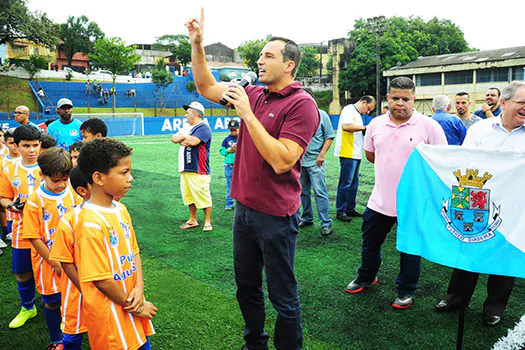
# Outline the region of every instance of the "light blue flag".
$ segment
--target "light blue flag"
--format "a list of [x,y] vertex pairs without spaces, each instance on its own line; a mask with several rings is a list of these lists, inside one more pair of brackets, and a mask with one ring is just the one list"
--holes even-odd
[[408,160],[397,189],[397,212],[398,216],[397,249],[403,252],[421,256],[431,261],[444,265],[474,272],[520,277],[525,277],[525,150],[495,150],[454,146],[435,146],[420,144],[413,152]]

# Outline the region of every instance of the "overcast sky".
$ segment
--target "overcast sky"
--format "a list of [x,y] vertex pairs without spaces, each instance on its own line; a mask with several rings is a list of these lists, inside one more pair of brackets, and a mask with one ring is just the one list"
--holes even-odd
[[470,47],[484,50],[520,46],[525,46],[525,37],[523,28],[525,3],[520,1],[500,3],[494,2],[445,0],[430,2],[418,0],[357,2],[346,0],[301,1],[279,0],[254,1],[246,0],[189,0],[185,1],[163,0],[90,0],[86,1],[66,0],[28,0],[28,6],[32,11],[39,10],[47,13],[51,19],[58,23],[65,23],[68,17],[85,15],[100,26],[107,36],[119,36],[128,44],[153,43],[157,37],[167,34],[187,34],[184,24],[189,18],[199,16],[201,7],[205,8],[206,18],[205,45],[220,42],[232,48],[236,48],[244,41],[265,38],[268,34],[287,37],[299,43],[316,43],[347,36],[348,31],[352,29],[356,19],[383,15],[387,17],[394,16],[419,16],[426,20],[436,17],[450,20],[461,28]]

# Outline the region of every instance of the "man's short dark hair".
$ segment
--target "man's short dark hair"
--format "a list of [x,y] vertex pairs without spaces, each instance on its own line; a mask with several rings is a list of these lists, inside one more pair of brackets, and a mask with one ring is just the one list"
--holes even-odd
[[41,131],[37,128],[28,124],[18,126],[13,133],[14,140],[17,145],[22,141],[32,141],[36,140],[40,141],[40,137]]
[[491,90],[496,90],[498,94],[498,98],[499,97],[501,96],[501,92],[500,89],[499,89],[496,87],[491,87],[486,91]]
[[84,144],[78,158],[78,166],[82,172],[88,183],[92,184],[93,180],[92,176],[96,171],[104,174],[108,174],[111,168],[115,167],[122,158],[129,157],[132,153],[132,149],[119,140],[107,138],[97,138]]
[[69,152],[62,148],[58,147],[52,147],[41,152],[37,159],[38,164],[42,173],[46,176],[50,176],[51,177],[57,175],[65,176],[70,174],[72,167],[72,161]]
[[56,139],[52,136],[46,133],[43,133],[43,131],[40,135],[41,147],[44,149],[48,149],[54,146],[56,146]]
[[80,131],[85,130],[90,133],[94,135],[98,133],[100,133],[102,137],[106,137],[108,129],[106,124],[102,119],[98,118],[89,118],[82,123],[80,127]]
[[410,90],[411,90],[413,94],[415,91],[415,85],[412,79],[411,79],[407,77],[396,77],[390,81],[388,90],[390,93],[391,89]]
[[55,121],[58,119],[56,118],[52,118],[48,119],[43,123],[47,126],[50,126],[48,125]]
[[87,189],[88,185],[88,183],[78,166],[76,166],[71,170],[70,177],[70,181],[71,185],[76,192],[78,193],[78,187],[83,187]]
[[7,138],[14,138],[13,134],[15,129],[16,128],[9,128],[4,131],[4,139],[7,140]]
[[295,66],[291,73],[294,78],[301,61],[301,53],[300,49],[297,44],[293,41],[289,39],[281,37],[271,37],[267,42],[277,41],[281,41],[285,43],[285,47],[281,52],[283,56],[283,63],[290,60],[294,62]]
[[368,104],[373,103],[375,103],[375,98],[373,96],[369,95],[365,95],[361,97],[358,102],[364,101]]
[[456,97],[459,96],[466,96],[469,100],[470,98],[470,94],[468,92],[462,91],[457,93],[456,92]]
[[80,151],[84,145],[84,142],[82,141],[77,141],[69,146],[70,153],[74,150],[80,152]]

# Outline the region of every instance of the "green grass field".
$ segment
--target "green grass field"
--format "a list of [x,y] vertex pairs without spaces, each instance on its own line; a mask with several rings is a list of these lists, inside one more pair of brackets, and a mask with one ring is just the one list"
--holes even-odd
[[[133,164],[134,186],[123,201],[130,210],[140,246],[145,273],[146,296],[160,308],[153,321],[157,334],[151,338],[153,349],[240,349],[242,345],[243,321],[236,301],[233,269],[231,227],[234,213],[225,211],[223,164],[218,151],[225,133],[215,133],[212,148],[213,231],[205,234],[201,229],[179,230],[178,226],[187,219],[188,211],[181,201],[177,163],[178,146],[169,143],[169,136],[157,136],[122,138],[134,149]],[[361,294],[349,296],[344,287],[354,278],[360,262],[361,232],[361,218],[348,223],[333,221],[334,234],[327,237],[320,236],[320,223],[302,230],[297,241],[296,272],[299,284],[306,349],[456,349],[457,314],[439,314],[433,311],[434,305],[445,293],[451,269],[423,261],[420,285],[414,305],[408,310],[394,310],[390,305],[396,295],[395,282],[399,266],[399,254],[395,248],[395,231],[390,234],[383,247],[383,263],[379,275],[380,283]],[[43,315],[41,299],[37,298],[39,315],[18,330],[9,330],[7,325],[18,311],[19,303],[15,280],[10,271],[10,249],[4,249],[4,256],[0,257],[0,303],[2,310],[0,321],[0,349],[45,349],[48,337]],[[486,277],[482,277],[466,315],[464,349],[489,349],[525,313],[523,281],[518,279],[501,327],[487,328],[482,325],[482,304],[486,294]],[[365,160],[361,166],[361,179],[358,195],[358,209],[363,211],[373,186],[373,166]],[[338,159],[329,154],[327,158],[327,178],[333,214],[339,169]],[[267,332],[272,335],[276,312],[267,301]],[[204,215],[200,210],[199,219],[202,225]]]

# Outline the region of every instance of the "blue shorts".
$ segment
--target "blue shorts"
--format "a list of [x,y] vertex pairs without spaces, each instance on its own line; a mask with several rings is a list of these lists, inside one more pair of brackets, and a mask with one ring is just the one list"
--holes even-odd
[[45,304],[52,304],[56,303],[61,302],[61,293],[54,293],[56,294],[46,295],[42,295],[42,299]]
[[147,340],[145,344],[138,349],[140,350],[151,350],[151,346],[150,342],[149,337],[146,337],[146,341]]
[[32,271],[31,249],[24,249],[12,248],[12,272],[16,274],[20,274]]
[[83,337],[84,333],[76,334],[69,334],[63,333],[63,338],[64,350],[81,350],[82,348]]

